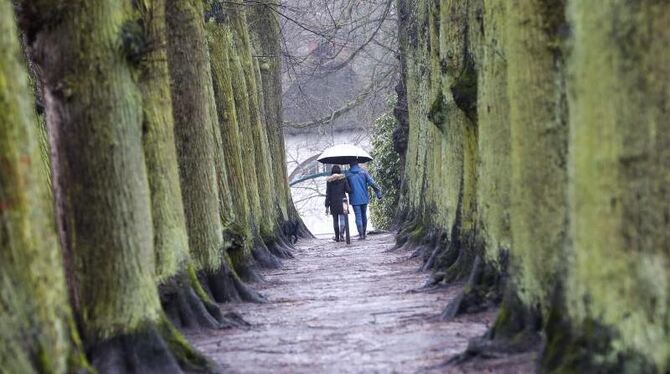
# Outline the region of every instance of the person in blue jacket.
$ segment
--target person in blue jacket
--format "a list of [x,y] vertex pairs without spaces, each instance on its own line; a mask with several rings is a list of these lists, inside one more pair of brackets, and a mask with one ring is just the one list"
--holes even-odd
[[367,207],[369,200],[368,187],[372,187],[374,190],[378,199],[382,199],[381,190],[368,173],[359,166],[358,163],[352,163],[346,175],[348,181],[351,189],[350,198],[350,204],[353,206],[355,215],[357,228],[359,235],[359,240],[366,240],[367,218]]

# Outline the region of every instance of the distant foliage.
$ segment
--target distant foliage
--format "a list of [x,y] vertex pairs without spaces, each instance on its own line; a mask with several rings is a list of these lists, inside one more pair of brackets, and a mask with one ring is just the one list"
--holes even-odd
[[392,112],[390,111],[381,116],[375,121],[372,140],[374,161],[370,163],[370,173],[373,178],[379,185],[382,190],[383,196],[382,200],[373,199],[371,203],[371,221],[376,229],[389,229],[396,212],[398,200],[400,184],[400,159],[398,153],[394,150],[393,137],[393,133],[397,126],[397,121]]

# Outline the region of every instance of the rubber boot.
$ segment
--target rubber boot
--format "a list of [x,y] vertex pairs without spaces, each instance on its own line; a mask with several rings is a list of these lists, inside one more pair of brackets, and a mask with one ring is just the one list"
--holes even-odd
[[359,234],[359,236],[358,240],[365,240],[364,234],[364,230],[362,225],[357,225],[357,229]]
[[367,238],[367,224],[366,222],[363,226],[363,240],[366,240]]

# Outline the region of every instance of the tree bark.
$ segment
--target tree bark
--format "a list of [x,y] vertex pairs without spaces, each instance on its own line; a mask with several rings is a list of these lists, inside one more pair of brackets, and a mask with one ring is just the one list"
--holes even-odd
[[181,191],[174,134],[174,126],[167,58],[165,7],[165,0],[151,0],[138,5],[140,15],[144,23],[147,43],[151,47],[142,58],[140,68],[140,83],[143,99],[143,142],[151,196],[152,218],[154,230],[154,249],[156,253],[156,275],[161,298],[161,303],[168,316],[178,326],[184,328],[219,328],[231,322],[226,321],[219,310],[204,293],[199,293],[194,290],[200,287],[196,279],[188,276],[189,269],[192,269]]
[[505,40],[507,52],[508,95],[510,100],[512,190],[511,201],[511,227],[513,236],[516,266],[521,268],[515,277],[523,301],[529,305],[541,304],[546,316],[554,288],[565,265],[563,249],[567,231],[567,137],[568,133],[567,102],[563,70],[564,63],[562,53],[558,45],[558,30],[564,19],[564,1],[538,0],[517,0],[508,13]]
[[[200,0],[167,1],[168,37],[168,60],[172,79],[173,111],[175,119],[183,198],[185,206],[190,247],[196,261],[196,269],[202,272],[203,284],[218,303],[243,300],[262,301],[262,297],[242,283],[233,268],[226,250],[230,243],[224,242],[224,231],[234,218],[231,197],[228,190],[228,183],[221,145],[222,141],[217,116],[207,39],[204,22],[204,3]],[[217,292],[221,289],[227,289],[231,292]]]
[[212,19],[207,24],[208,40],[215,98],[222,141],[221,148],[226,164],[228,179],[228,183],[235,213],[234,231],[236,239],[229,251],[230,258],[237,273],[245,280],[260,280],[260,275],[254,270],[255,262],[252,256],[253,239],[252,220],[244,173],[248,172],[244,168],[240,131],[235,106],[230,63],[232,50],[232,33],[230,28],[229,19],[223,7],[212,7],[210,11]]
[[[639,364],[624,367],[633,372],[662,372],[670,369],[669,329],[665,328],[670,320],[669,282],[670,234],[668,227],[670,220],[670,128],[668,120],[670,109],[670,50],[667,45],[670,41],[670,6],[669,2],[649,1],[637,2],[609,1],[604,3],[575,2],[568,7],[574,38],[569,61],[570,147],[568,167],[572,177],[569,191],[571,224],[569,234],[574,256],[566,293],[575,331],[580,331],[590,339],[598,339],[597,335],[584,328],[594,319],[614,331],[607,360],[603,371],[622,371],[621,362]],[[562,348],[559,341],[553,347],[560,353]],[[640,362],[651,364],[645,368]]]
[[247,19],[249,27],[251,40],[257,55],[257,60],[259,67],[264,103],[264,122],[269,144],[269,153],[272,161],[274,189],[279,192],[276,195],[280,214],[280,224],[288,220],[301,220],[299,216],[290,216],[291,210],[289,206],[293,206],[288,180],[283,130],[282,79],[281,81],[282,55],[280,40],[281,32],[275,10],[279,6],[276,0],[265,0],[260,3],[253,4],[248,8]]
[[175,144],[174,125],[167,59],[165,27],[165,0],[152,0],[140,5],[140,14],[146,26],[146,39],[151,48],[143,57],[140,69],[140,84],[143,101],[143,144],[151,196],[152,219],[154,230],[154,249],[156,253],[156,275],[159,283],[174,275],[184,268],[189,258],[186,226]]
[[[122,371],[140,373],[179,372],[184,368],[212,369],[210,364],[190,348],[164,318],[155,284],[155,256],[150,194],[142,142],[143,97],[136,78],[143,53],[143,35],[131,1],[75,1],[65,5],[59,2],[44,1],[24,3],[23,13],[27,38],[44,80],[47,115],[53,152],[54,182],[62,239],[75,273],[71,284],[76,315],[93,365],[101,373]],[[135,351],[134,356],[125,355],[126,351]]]
[[214,153],[216,148],[212,123],[212,111],[210,100],[211,77],[203,18],[203,4],[201,0],[171,0],[166,3],[166,13],[168,29],[168,59],[172,85],[172,99],[176,139],[182,191],[190,249],[198,269],[214,272],[222,267],[224,246],[222,222],[220,218],[219,191]]
[[239,63],[241,67],[246,88],[245,92],[247,104],[250,131],[248,133],[253,144],[254,168],[256,172],[258,193],[261,206],[269,208],[258,219],[261,237],[266,242],[274,241],[277,212],[272,190],[272,166],[268,146],[267,135],[264,128],[261,101],[261,89],[256,79],[256,67],[252,55],[252,46],[250,42],[245,10],[238,5],[229,7],[233,34],[233,39]]
[[86,368],[85,359],[77,346],[78,336],[74,327],[67,295],[63,264],[57,236],[47,170],[43,166],[33,96],[29,86],[25,62],[20,46],[11,1],[1,0],[0,5],[0,48],[4,56],[0,61],[0,167],[0,290],[0,342],[0,361],[7,372],[18,373],[48,372],[63,373]]

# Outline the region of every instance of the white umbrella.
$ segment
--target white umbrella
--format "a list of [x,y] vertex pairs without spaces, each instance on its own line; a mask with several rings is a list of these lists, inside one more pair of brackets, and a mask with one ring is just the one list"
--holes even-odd
[[355,163],[365,163],[371,161],[372,157],[363,149],[353,144],[340,144],[328,148],[318,157],[317,161],[326,164],[335,164],[339,165]]

